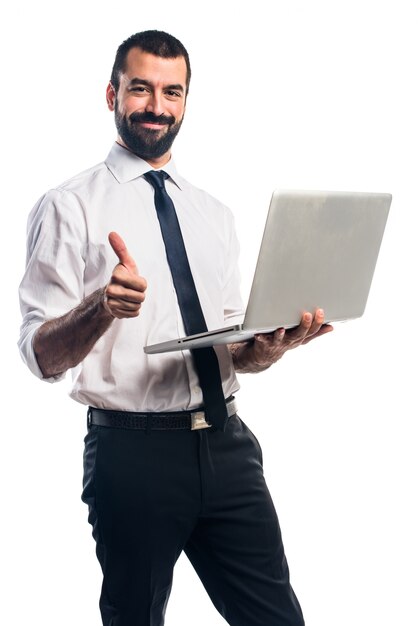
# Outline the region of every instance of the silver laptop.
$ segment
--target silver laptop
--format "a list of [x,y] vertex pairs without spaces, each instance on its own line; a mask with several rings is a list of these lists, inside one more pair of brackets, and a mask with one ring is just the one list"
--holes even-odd
[[277,191],[273,193],[267,218],[249,299],[243,323],[146,346],[143,350],[149,354],[202,347],[223,343],[230,343],[248,340],[258,333],[270,332],[278,328],[290,328],[298,325],[304,310],[314,313],[317,308],[324,308],[326,323],[351,319],[360,317],[364,312],[385,227],[392,198],[391,194],[318,191]]

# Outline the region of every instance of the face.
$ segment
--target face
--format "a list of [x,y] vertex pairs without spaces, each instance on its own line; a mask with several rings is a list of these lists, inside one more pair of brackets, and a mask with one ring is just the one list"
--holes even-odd
[[126,69],[120,78],[120,85],[117,95],[110,83],[107,89],[107,100],[109,109],[115,112],[115,121],[119,136],[120,143],[142,158],[153,164],[160,164],[169,160],[171,146],[180,128],[184,116],[186,95],[186,64],[183,56],[172,59],[160,58],[136,48],[129,50],[126,60]]

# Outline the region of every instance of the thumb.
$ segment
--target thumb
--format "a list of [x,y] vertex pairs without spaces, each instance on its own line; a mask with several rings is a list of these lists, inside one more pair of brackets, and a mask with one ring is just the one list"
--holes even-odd
[[138,274],[137,266],[134,260],[129,253],[127,248],[123,240],[118,233],[114,232],[110,232],[108,237],[110,245],[117,256],[119,260],[119,263],[123,265],[127,270],[133,273]]

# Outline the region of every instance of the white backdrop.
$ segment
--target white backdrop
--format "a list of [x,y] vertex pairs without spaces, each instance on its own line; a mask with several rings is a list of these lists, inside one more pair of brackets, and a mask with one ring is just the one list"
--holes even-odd
[[[71,3],[22,1],[4,11],[1,28],[3,176],[2,292],[2,351],[1,522],[2,618],[8,626],[39,623],[43,626],[101,625],[97,604],[101,579],[85,507],[80,500],[85,409],[66,398],[67,382],[49,386],[35,379],[21,363],[16,346],[20,318],[16,289],[24,268],[26,216],[38,197],[47,189],[105,157],[115,136],[112,116],[106,109],[104,93],[116,48],[130,33],[149,28],[163,28],[181,39],[190,52],[193,75],[186,119],[174,151],[182,175],[219,197],[234,210],[242,248],[243,294],[247,295],[271,191],[274,187],[379,191],[393,193],[392,209],[365,317],[336,328],[335,332],[290,354],[265,374],[241,377],[240,414],[258,436],[264,449],[266,476],[279,513],[293,584],[303,607],[308,626],[418,626],[417,588],[416,423],[418,413],[415,386],[417,295],[417,97],[416,86],[418,47],[412,1],[336,0],[212,1],[206,5],[184,1],[151,3],[75,0]],[[179,559],[167,615],[167,626],[220,626],[225,622],[217,615],[186,558]]]

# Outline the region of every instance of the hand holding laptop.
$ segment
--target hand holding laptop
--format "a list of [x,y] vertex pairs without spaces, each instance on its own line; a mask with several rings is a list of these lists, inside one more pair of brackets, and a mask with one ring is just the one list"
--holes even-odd
[[281,358],[289,350],[305,344],[316,338],[332,331],[333,327],[328,324],[324,324],[324,313],[323,309],[317,309],[314,316],[308,312],[304,313],[298,326],[287,330],[280,328],[270,333],[258,333],[254,335],[254,340],[243,343],[237,343],[229,346],[236,371],[240,373],[263,371]]

